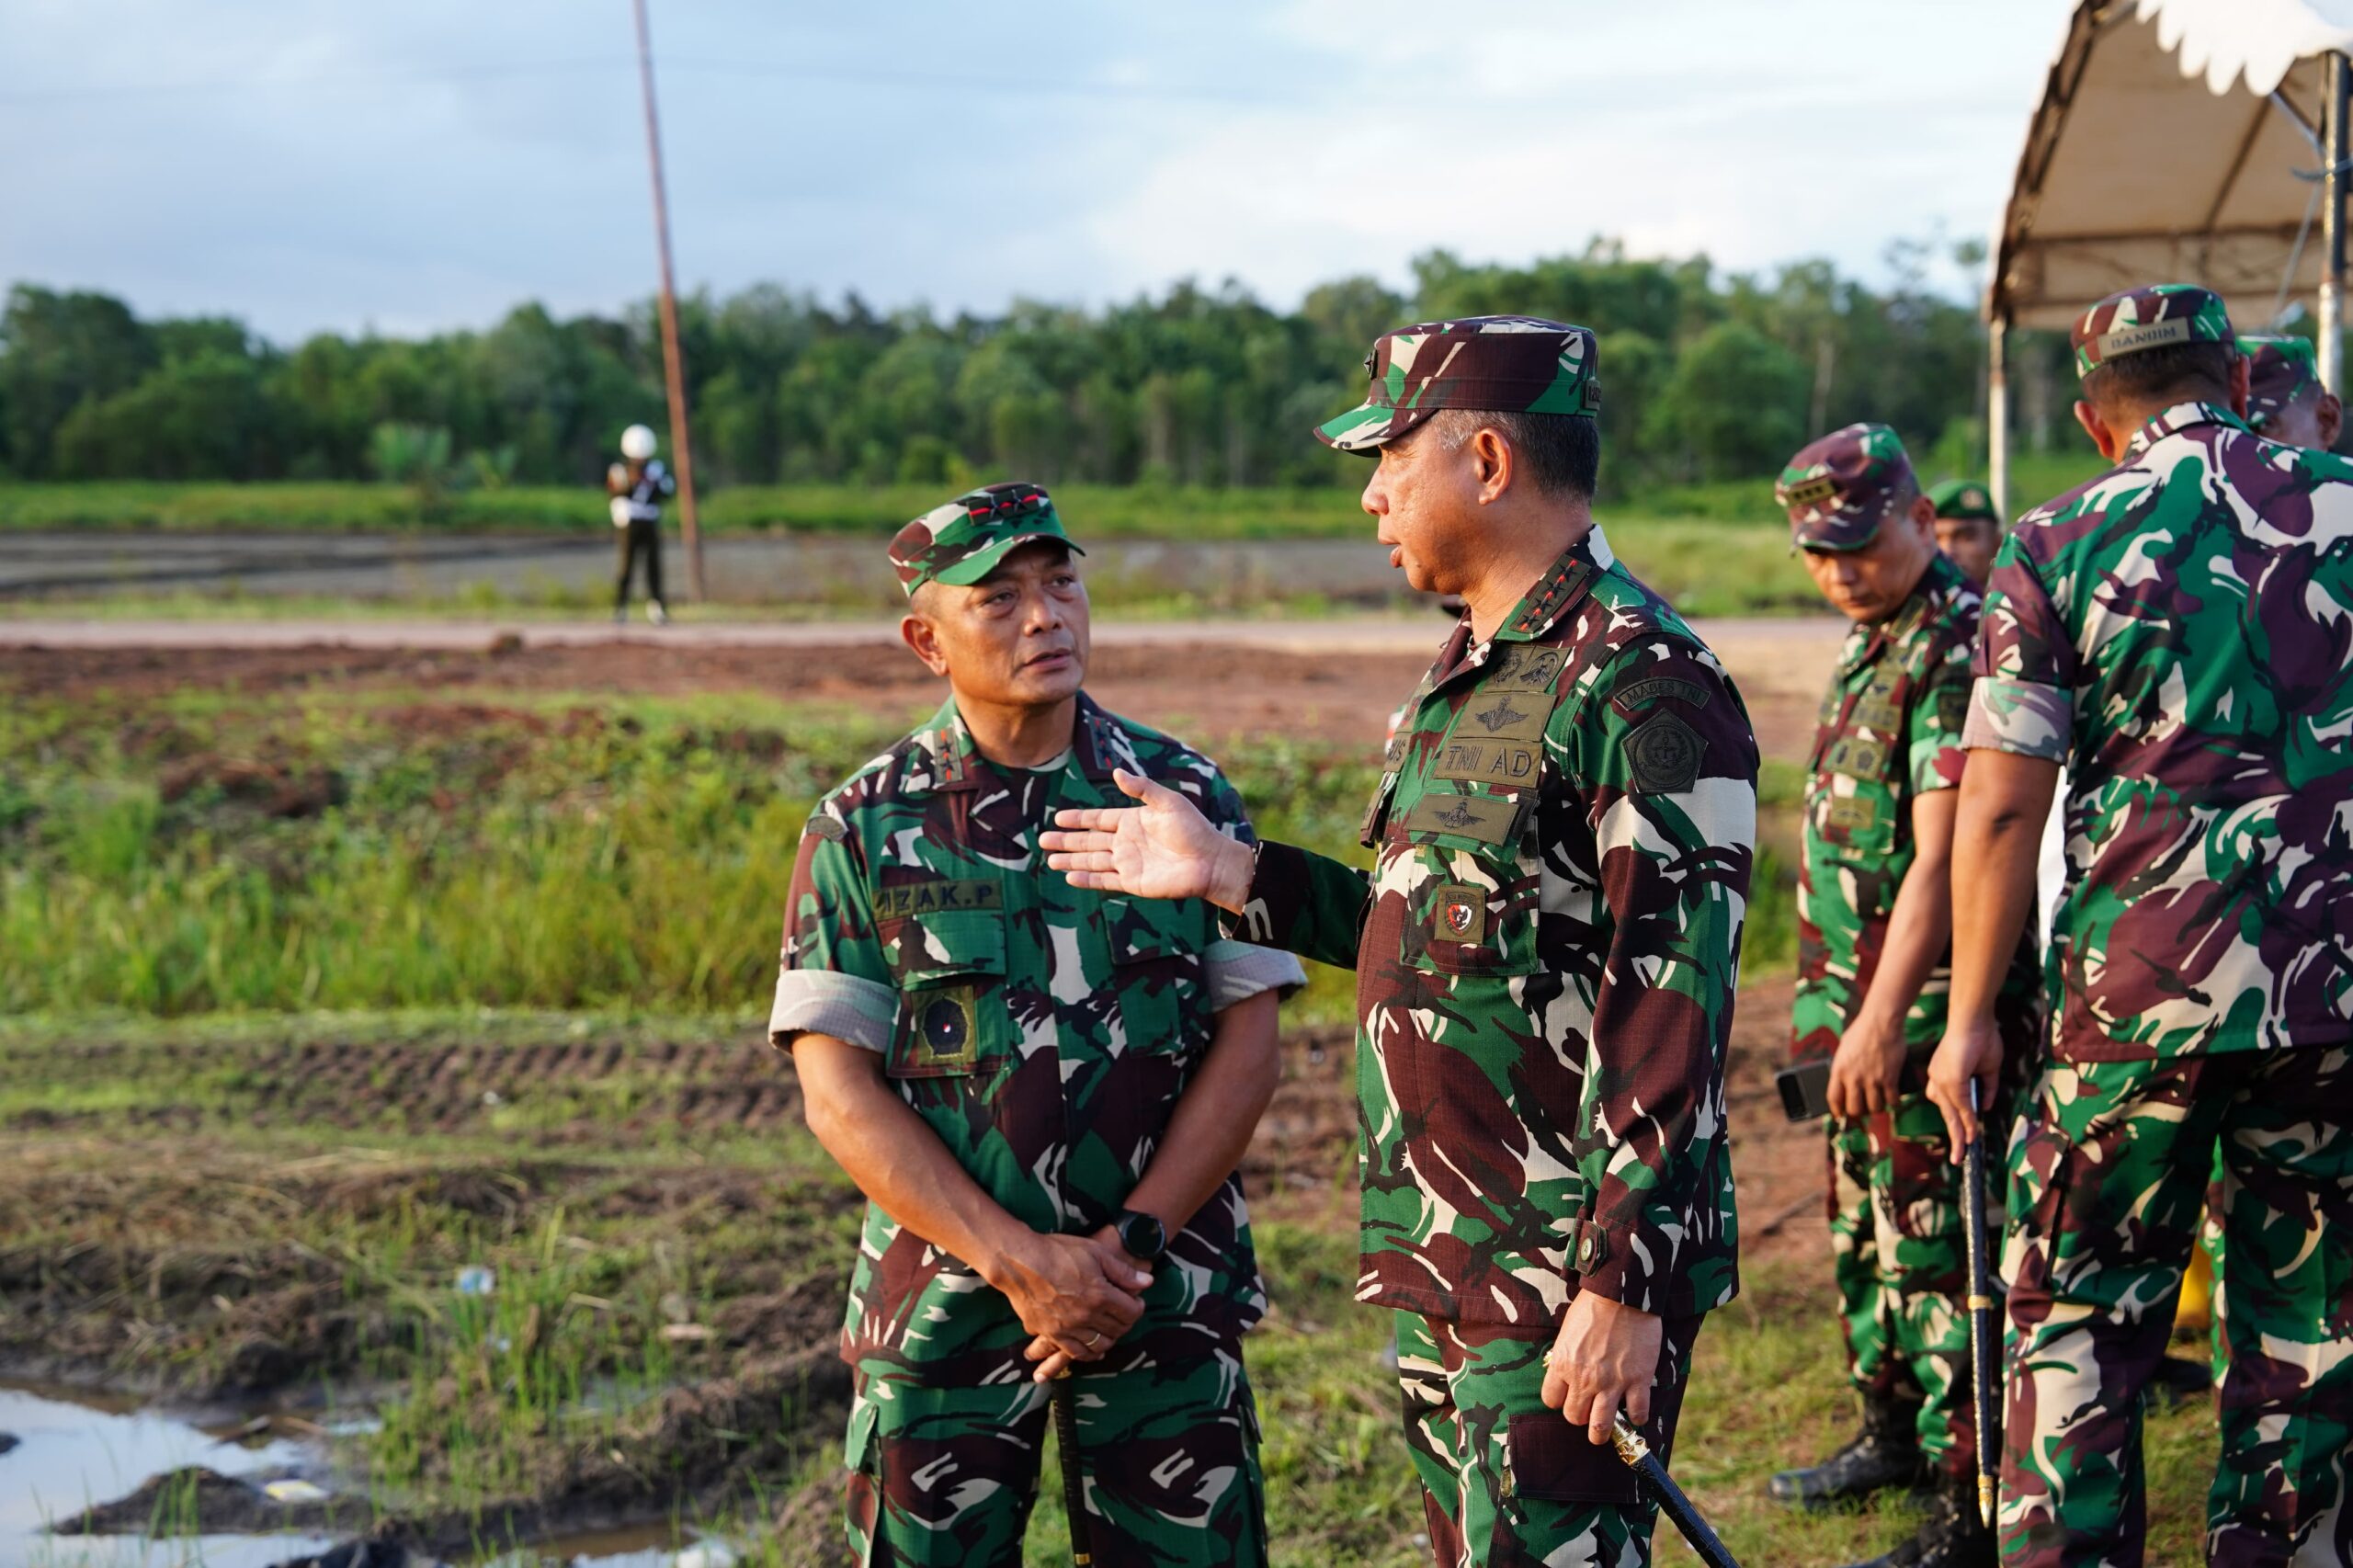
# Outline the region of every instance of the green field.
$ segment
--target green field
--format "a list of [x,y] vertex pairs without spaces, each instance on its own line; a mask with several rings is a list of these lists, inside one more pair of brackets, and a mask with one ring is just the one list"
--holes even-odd
[[[323,1528],[384,1528],[445,1551],[535,1533],[534,1520],[685,1513],[734,1532],[756,1563],[832,1562],[843,1376],[829,1346],[854,1245],[856,1198],[802,1128],[792,1074],[759,1040],[786,876],[809,801],[886,742],[909,715],[726,693],[688,698],[503,687],[489,656],[426,685],[399,676],[12,694],[0,711],[0,1357],[136,1387],[284,1402],[313,1417],[369,1411],[379,1424],[333,1439],[347,1494]],[[1264,1415],[1279,1564],[1425,1562],[1380,1314],[1355,1306],[1347,976],[1326,971],[1286,1014],[1284,1089],[1247,1166],[1274,1313],[1248,1348]],[[1848,1419],[1820,1261],[1783,1256],[1752,1267],[1744,1296],[1710,1321],[1676,1468],[1747,1563],[1829,1563],[1886,1548],[1912,1528],[1900,1507],[1800,1519],[1764,1501],[1765,1474],[1836,1445]],[[1347,853],[1372,769],[1358,751],[1262,738],[1219,748],[1265,832]],[[2194,1562],[2211,1418],[2198,1406],[2154,1417],[2153,1562]],[[1750,978],[1786,969],[1792,945],[1789,873],[1768,861],[1752,906]],[[1058,1502],[1047,1489],[1029,1561],[1066,1562]],[[1767,819],[1785,835],[1796,781],[1786,765],[1767,770]],[[494,1270],[491,1297],[452,1289],[464,1267]],[[1740,1105],[1736,1141],[1776,1131]]]
[[[353,483],[189,483],[87,482],[0,484],[0,529],[324,530],[591,531],[609,527],[604,496],[594,487],[514,486],[458,491],[429,510],[404,486]],[[1083,537],[1249,539],[1355,536],[1369,526],[1353,489],[1200,488],[1057,484],[1053,493],[1068,524]],[[715,533],[770,530],[887,536],[906,520],[948,498],[945,486],[812,484],[714,488],[699,497],[700,525]],[[1602,518],[1634,517],[1779,527],[1768,479],[1618,495],[1606,485],[1596,510]],[[2072,449],[2053,456],[2020,458],[2013,472],[2014,503],[2019,509],[2098,472],[2097,457]]]

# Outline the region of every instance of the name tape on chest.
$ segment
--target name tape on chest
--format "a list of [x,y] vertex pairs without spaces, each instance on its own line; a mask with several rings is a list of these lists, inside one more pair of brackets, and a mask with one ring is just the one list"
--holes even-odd
[[1862,728],[1892,733],[1901,724],[1901,711],[1891,699],[1868,695],[1854,707],[1852,722]]
[[1435,778],[1515,787],[1534,784],[1541,769],[1542,754],[1540,746],[1517,742],[1499,742],[1457,738],[1445,743],[1428,776]]
[[995,911],[1002,908],[1002,886],[995,880],[937,880],[888,883],[875,890],[874,913],[876,919],[887,920],[960,911]]

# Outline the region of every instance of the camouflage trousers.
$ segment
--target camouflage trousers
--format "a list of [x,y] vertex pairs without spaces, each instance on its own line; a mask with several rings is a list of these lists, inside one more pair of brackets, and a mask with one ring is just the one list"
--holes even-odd
[[[1422,1485],[1433,1559],[1438,1568],[1645,1568],[1655,1511],[1611,1448],[1592,1446],[1584,1431],[1542,1404],[1543,1355],[1552,1343],[1552,1331],[1529,1338],[1514,1330],[1456,1324],[1400,1311],[1396,1322],[1406,1442]],[[1642,1430],[1664,1461],[1668,1456],[1701,1318],[1696,1316],[1666,1322],[1651,1420]]]
[[2208,1498],[2208,1561],[2231,1565],[2353,1562],[2353,1515],[2345,1494],[2353,1452],[2353,1049],[2341,1047],[2046,1067],[2011,1149],[2007,1385],[2000,1526],[2003,1559],[2014,1568],[2142,1563],[2144,1487],[2140,1444],[2143,1391],[2168,1339],[2181,1278],[2197,1238],[2219,1147],[2225,1290],[2217,1298],[2229,1353],[2217,1395],[2221,1459]]
[[[1100,1568],[1179,1568],[1264,1564],[1266,1541],[1256,1406],[1238,1355],[1228,1353],[1174,1368],[1151,1365],[1074,1377],[1093,1562]],[[1025,1380],[980,1387],[940,1387],[861,1369],[856,1379],[847,1447],[849,1542],[860,1568],[1019,1568],[1051,1419],[1051,1391]],[[1048,1483],[1061,1485],[1059,1463]]]
[[1948,1160],[1948,1142],[1939,1112],[1923,1095],[1904,1095],[1892,1111],[1829,1121],[1829,1211],[1833,1269],[1852,1381],[1865,1399],[1918,1403],[1916,1439],[1934,1468],[1957,1478],[1975,1473],[1975,1420],[1968,1323],[1961,1302],[1967,1290],[1967,1244],[1961,1170]]

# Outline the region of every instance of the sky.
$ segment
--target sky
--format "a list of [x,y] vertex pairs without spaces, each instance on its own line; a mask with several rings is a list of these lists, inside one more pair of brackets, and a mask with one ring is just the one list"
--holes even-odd
[[[1468,260],[1521,263],[1614,235],[1634,255],[1705,255],[1735,271],[1819,255],[1875,281],[1892,239],[1984,237],[1994,225],[2070,0],[1205,0],[1150,6],[1112,0],[878,0],[823,6],[744,0],[650,0],[678,283],[723,294],[763,281],[874,304],[993,312],[1016,298],[1092,304],[1232,278],[1279,308],[1322,280],[1364,273],[1403,287],[1412,256],[1443,246]],[[405,335],[490,324],[527,299],[563,313],[618,312],[655,288],[647,172],[629,0],[5,0],[0,149],[8,171],[0,280],[115,292],[143,314],[232,314],[281,344],[320,330]],[[1971,281],[1948,267],[1938,282],[1960,296]]]

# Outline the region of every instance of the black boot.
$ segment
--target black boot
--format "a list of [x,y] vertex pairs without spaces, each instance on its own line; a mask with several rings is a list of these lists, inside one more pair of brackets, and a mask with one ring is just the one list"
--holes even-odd
[[1916,1439],[1917,1403],[1884,1398],[1866,1398],[1863,1426],[1857,1437],[1829,1458],[1813,1468],[1779,1472],[1768,1483],[1768,1494],[1781,1502],[1810,1507],[1861,1497],[1886,1488],[1916,1486],[1925,1476],[1925,1462]]
[[1961,1478],[1943,1477],[1930,1501],[1927,1515],[1915,1534],[1884,1555],[1848,1568],[1995,1568],[1997,1554],[1995,1531],[1983,1521],[1974,1474]]

